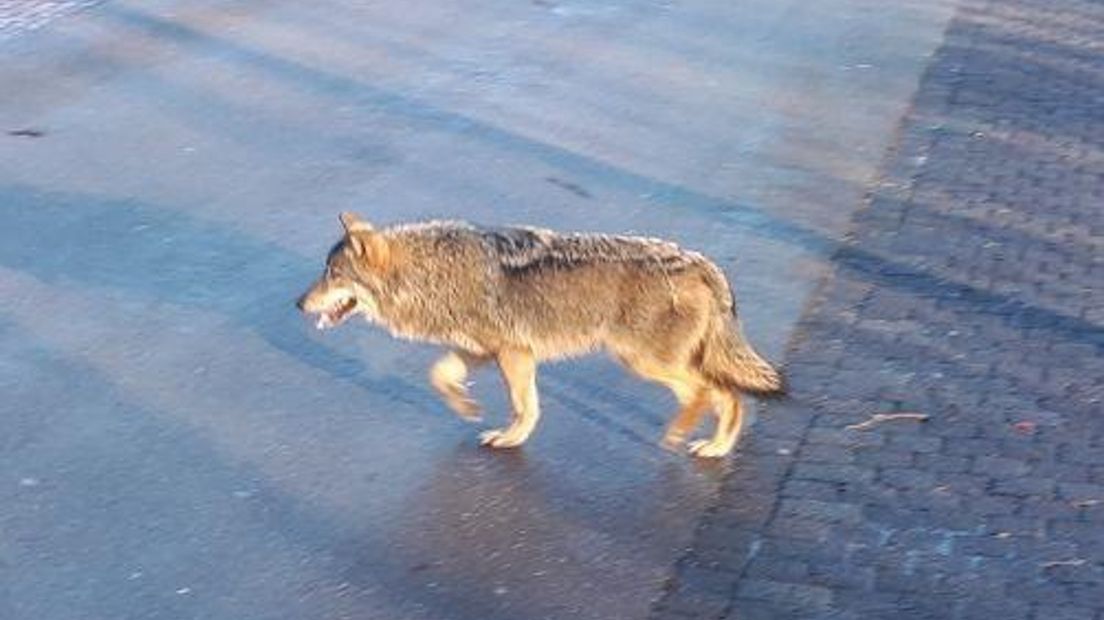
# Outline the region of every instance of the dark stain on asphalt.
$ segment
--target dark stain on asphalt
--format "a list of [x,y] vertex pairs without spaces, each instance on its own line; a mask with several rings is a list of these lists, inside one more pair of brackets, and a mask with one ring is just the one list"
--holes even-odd
[[574,183],[554,177],[546,177],[545,180],[554,185],[570,192],[581,198],[588,199],[592,198],[592,194],[584,188]]
[[36,138],[40,138],[45,136],[46,132],[42,130],[33,128],[23,128],[21,129],[10,130],[7,132],[9,136],[17,137]]

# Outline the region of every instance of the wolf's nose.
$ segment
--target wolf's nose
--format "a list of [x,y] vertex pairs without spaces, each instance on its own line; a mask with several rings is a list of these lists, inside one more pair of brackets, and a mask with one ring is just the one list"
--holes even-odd
[[297,308],[301,311],[304,311],[305,295],[297,299],[296,303],[295,304]]

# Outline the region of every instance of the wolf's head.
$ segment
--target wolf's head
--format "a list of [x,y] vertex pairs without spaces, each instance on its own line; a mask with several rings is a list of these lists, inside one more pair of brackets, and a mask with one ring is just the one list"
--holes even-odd
[[330,250],[323,274],[299,300],[296,306],[306,314],[317,315],[316,328],[323,329],[336,326],[355,314],[360,313],[372,317],[378,313],[377,297],[382,279],[390,264],[391,255],[387,240],[367,222],[362,220],[356,214],[345,212],[339,217],[345,229],[345,236]]

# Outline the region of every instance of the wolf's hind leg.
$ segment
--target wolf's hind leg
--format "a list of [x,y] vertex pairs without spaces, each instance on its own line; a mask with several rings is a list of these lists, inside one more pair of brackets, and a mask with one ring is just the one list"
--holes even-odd
[[708,390],[701,386],[692,384],[688,382],[671,380],[666,382],[668,386],[674,393],[680,405],[680,409],[668,425],[665,432],[661,443],[664,448],[673,449],[681,445],[699,424],[702,416],[709,405],[709,399]]
[[615,354],[619,361],[644,379],[659,383],[669,388],[674,394],[681,407],[666,429],[660,445],[671,450],[680,446],[699,424],[703,414],[710,404],[709,390],[704,381],[685,368],[685,364],[662,362],[654,355],[642,354],[638,351],[626,351]]
[[478,403],[470,397],[466,383],[469,371],[487,362],[490,358],[461,351],[451,351],[442,357],[430,368],[430,381],[433,386],[440,394],[448,406],[462,418],[469,421],[479,421],[481,409]]
[[535,428],[540,416],[539,404],[535,380],[537,363],[532,352],[525,350],[505,350],[498,353],[497,360],[509,393],[513,412],[512,423],[505,428],[486,431],[480,434],[481,444],[497,448],[506,448],[518,446],[525,442]]
[[698,457],[713,458],[725,456],[731,451],[740,435],[743,425],[743,408],[738,394],[720,390],[713,390],[713,402],[717,415],[717,424],[714,436],[710,439],[691,442],[688,447],[689,451]]

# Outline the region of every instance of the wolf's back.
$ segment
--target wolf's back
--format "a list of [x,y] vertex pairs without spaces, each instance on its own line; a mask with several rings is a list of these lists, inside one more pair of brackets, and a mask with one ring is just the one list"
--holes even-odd
[[674,270],[685,268],[694,262],[692,254],[683,250],[673,243],[651,238],[591,233],[585,234],[561,234],[546,229],[527,227],[486,228],[480,231],[484,242],[503,268],[510,271],[521,271],[545,269],[566,269],[586,265],[635,263]]

